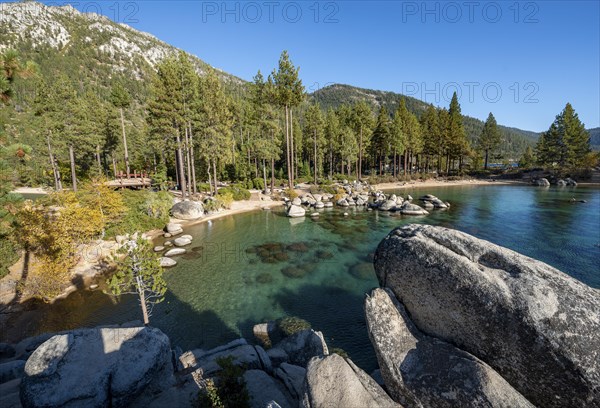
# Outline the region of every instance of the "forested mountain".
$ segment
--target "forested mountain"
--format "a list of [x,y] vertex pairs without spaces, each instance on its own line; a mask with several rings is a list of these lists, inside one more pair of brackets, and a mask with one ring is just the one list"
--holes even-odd
[[[428,104],[418,99],[393,92],[365,89],[342,84],[334,84],[318,90],[311,95],[312,99],[318,102],[325,108],[331,107],[336,108],[343,104],[357,102],[363,100],[370,104],[377,111],[381,106],[385,106],[389,112],[394,112],[397,108],[402,97],[405,98],[407,109],[419,117],[425,112]],[[499,125],[502,139],[501,150],[504,155],[513,158],[519,158],[527,146],[533,146],[539,137],[538,133]],[[467,137],[473,145],[483,131],[484,121],[467,116],[463,116],[464,125]]]
[[[281,179],[290,166],[291,174],[306,176],[316,171],[316,162],[328,173],[350,171],[357,160],[366,166],[391,160],[404,153],[403,166],[407,161],[418,166],[420,154],[429,168],[429,161],[444,156],[446,171],[449,163],[461,167],[463,158],[472,157],[485,123],[479,120],[461,116],[459,107],[454,150],[442,153],[440,143],[422,142],[418,134],[413,140],[399,140],[412,132],[410,113],[422,120],[428,107],[426,103],[411,97],[405,97],[406,110],[397,124],[389,122],[397,113],[402,95],[391,92],[367,90],[345,85],[331,85],[304,98],[299,87],[297,101],[279,101],[266,94],[258,98],[257,89],[264,86],[268,89],[288,86],[288,76],[298,75],[297,67],[278,78],[261,78],[264,84],[252,84],[219,70],[214,70],[205,62],[153,37],[94,13],[82,13],[70,6],[48,6],[30,1],[0,4],[0,54],[10,49],[16,49],[20,62],[31,67],[10,81],[11,99],[0,111],[0,146],[12,146],[25,152],[19,161],[24,167],[17,171],[22,183],[48,183],[52,178],[48,157],[54,157],[62,178],[73,171],[85,178],[96,164],[108,175],[127,170],[156,171],[162,162],[173,180],[184,169],[176,168],[176,147],[183,143],[200,149],[196,160],[203,178],[212,162],[212,177],[234,178],[264,177],[266,164]],[[535,137],[535,133],[499,126],[502,141],[494,149],[491,160],[516,160]],[[205,133],[228,137],[217,143],[200,140],[185,142],[186,132],[196,135],[208,125],[201,117],[221,110],[227,129]],[[388,113],[371,145],[371,123],[382,106]],[[326,116],[305,116],[311,100],[319,102],[323,113],[330,108],[337,108]],[[223,85],[224,96],[209,93],[217,86],[211,81],[198,85],[208,72],[214,72],[216,81]],[[434,122],[427,124],[436,112],[431,112],[423,123],[429,135],[436,134]],[[201,108],[203,97],[216,97],[213,106]],[[450,135],[444,127],[437,139]],[[400,141],[394,147],[391,140],[395,137]],[[76,169],[69,168],[69,162],[76,162]],[[288,107],[290,116],[284,120]],[[360,107],[356,102],[368,102]]]
[[589,129],[588,128],[588,132],[590,135],[590,142],[592,149],[596,150],[600,150],[600,127]]

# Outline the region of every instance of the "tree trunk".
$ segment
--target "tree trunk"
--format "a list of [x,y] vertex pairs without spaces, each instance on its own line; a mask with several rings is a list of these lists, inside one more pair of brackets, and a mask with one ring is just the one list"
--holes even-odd
[[210,169],[211,169],[211,161],[209,158],[207,161],[207,170],[209,187],[211,196],[212,196],[216,195],[216,191],[213,190],[213,182]]
[[362,179],[362,169],[363,149],[363,133],[362,124],[360,128],[359,145],[359,157],[357,167],[357,173],[358,171],[357,177],[359,181]]
[[330,145],[330,165],[329,178],[332,179],[333,175],[333,150],[331,144]]
[[405,149],[404,152],[404,163],[403,161],[404,167],[404,175],[406,178],[408,167],[408,149]]
[[121,121],[122,133],[124,148],[125,161],[127,176],[127,178],[130,178],[130,167],[129,162],[128,149],[126,135],[124,123],[124,118],[123,109],[121,106],[120,111],[120,117]]
[[188,129],[186,125],[185,130],[185,138],[187,169],[187,186],[188,196],[192,196],[192,188],[191,183],[192,185],[191,176],[192,171],[191,154],[190,147]]
[[179,130],[176,130],[177,151],[178,167],[178,172],[180,185],[180,189],[182,194],[182,199],[185,200],[186,198],[186,179],[185,175],[183,159],[182,154],[181,139],[179,134]]
[[195,163],[194,144],[193,140],[192,127],[190,122],[189,127],[190,146],[191,156],[191,161],[192,165],[191,168],[192,172],[191,174],[193,186],[192,190],[195,195],[197,192],[197,184],[196,180]]
[[394,151],[393,162],[393,177],[396,178],[397,176],[396,164],[397,158],[397,151],[395,147]]
[[97,162],[99,169],[99,173],[102,173],[102,166],[100,156],[100,147],[98,144],[96,147],[96,156]]
[[292,181],[291,166],[290,153],[291,155],[290,148],[289,125],[289,109],[287,105],[285,105],[285,120],[286,142],[286,159],[288,179],[288,186],[290,190],[293,188]]
[[449,152],[446,156],[446,176],[450,175],[449,174],[450,168],[450,157]]
[[485,162],[484,169],[487,170],[488,168],[488,149],[486,149],[485,152]]
[[314,161],[313,165],[314,173],[314,184],[317,185],[317,132],[315,128],[314,133]]
[[70,161],[71,169],[72,187],[74,192],[77,192],[77,182],[75,166],[75,162],[73,146],[71,145],[69,148]]
[[143,286],[142,279],[140,276],[136,276],[137,287],[140,300],[140,303],[142,310],[144,322],[144,325],[147,326],[149,325],[149,318]]
[[273,194],[275,181],[275,162],[273,158],[271,160],[271,194]]
[[212,164],[213,164],[214,185],[215,187],[215,196],[218,192],[218,184],[217,180],[216,163],[216,159],[214,159]]
[[291,179],[293,184],[295,184],[296,173],[295,172],[295,150],[294,146],[293,129],[293,110],[290,106],[289,111],[289,122],[290,122],[289,126],[290,134],[291,156]]
[[47,135],[47,141],[49,156],[49,158],[53,173],[54,176],[55,186],[56,191],[61,191],[62,189],[60,178],[60,174],[58,168],[56,164],[55,159],[52,153],[50,141],[50,137],[51,136]]
[[267,183],[266,166],[266,160],[264,159],[262,160],[263,168],[263,176],[264,186],[263,191],[267,189]]

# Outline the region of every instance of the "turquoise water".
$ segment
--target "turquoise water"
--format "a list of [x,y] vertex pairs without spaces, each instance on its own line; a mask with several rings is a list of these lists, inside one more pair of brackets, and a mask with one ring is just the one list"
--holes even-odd
[[[450,210],[434,211],[427,217],[409,217],[360,209],[347,209],[347,217],[338,209],[324,210],[318,219],[288,219],[281,210],[261,211],[230,216],[191,227],[185,231],[195,237],[187,255],[175,258],[179,264],[165,273],[169,289],[165,302],[155,307],[151,322],[168,334],[174,343],[183,349],[212,347],[240,336],[252,338],[252,326],[256,323],[289,315],[299,316],[311,322],[314,328],[323,332],[330,347],[343,348],[357,364],[368,371],[376,367],[376,362],[367,334],[363,314],[364,295],[378,284],[370,263],[372,254],[380,241],[393,228],[411,222],[439,225],[458,229],[546,262],[593,287],[600,288],[600,189],[578,187],[569,189],[504,186],[471,186],[400,191],[401,195],[411,194],[414,198],[429,192],[452,204]],[[77,293],[47,309],[25,329],[23,334],[110,323],[118,323],[141,318],[136,298],[122,298],[119,302],[97,291]],[[572,203],[571,198],[588,201]]]

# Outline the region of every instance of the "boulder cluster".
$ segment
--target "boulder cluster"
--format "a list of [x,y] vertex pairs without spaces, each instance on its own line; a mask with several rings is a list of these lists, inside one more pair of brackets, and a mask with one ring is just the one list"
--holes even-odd
[[183,235],[183,230],[181,225],[176,223],[169,223],[165,228],[164,237],[169,239],[165,241],[162,245],[158,245],[154,247],[154,251],[163,255],[160,258],[160,265],[163,267],[171,267],[176,265],[177,263],[172,257],[187,254],[187,249],[183,247],[191,245],[193,240],[192,236],[187,234]]
[[[421,205],[414,203],[413,198],[409,195],[403,198],[394,194],[385,194],[384,192],[375,190],[366,183],[353,182],[337,186],[340,192],[336,195],[330,194],[314,194],[308,193],[302,196],[286,201],[287,216],[292,217],[305,217],[307,209],[313,208],[317,210],[334,207],[334,205],[342,208],[357,207],[364,207],[369,210],[390,211],[396,211],[403,215],[415,216],[418,215],[427,215],[431,209],[446,209],[450,207],[449,202],[444,202],[435,196],[428,194],[423,196],[419,199],[422,203]],[[319,213],[312,213],[310,217],[317,217]]]
[[461,232],[439,227],[412,224],[393,230],[379,245],[373,259],[380,286],[365,297],[366,326],[380,368],[369,376],[342,353],[331,352],[320,332],[310,329],[307,323],[297,318],[255,325],[253,332],[260,346],[242,338],[210,350],[198,349],[185,352],[171,348],[168,338],[160,330],[148,327],[111,327],[77,330],[28,339],[14,346],[0,343],[0,406],[138,407],[197,406],[202,390],[223,386],[223,375],[236,367],[240,379],[233,382],[237,393],[242,387],[251,408],[318,407],[396,407],[400,408],[457,407],[600,407],[600,292],[541,262]]

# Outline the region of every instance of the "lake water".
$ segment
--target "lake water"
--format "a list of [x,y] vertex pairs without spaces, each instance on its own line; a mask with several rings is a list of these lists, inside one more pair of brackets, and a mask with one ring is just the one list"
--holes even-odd
[[[183,349],[212,347],[241,336],[251,339],[253,324],[285,316],[298,316],[309,321],[315,329],[321,330],[330,346],[344,349],[357,364],[369,372],[376,367],[376,360],[367,335],[363,312],[364,295],[378,285],[371,263],[371,256],[379,242],[395,227],[412,222],[424,223],[455,228],[546,262],[593,287],[600,288],[600,189],[580,187],[564,189],[489,185],[398,191],[403,197],[410,193],[414,198],[429,192],[452,204],[450,210],[434,211],[427,217],[409,217],[361,209],[347,209],[347,218],[339,208],[323,211],[318,219],[288,219],[281,210],[261,211],[231,216],[190,227],[186,232],[194,236],[194,242],[183,257],[176,257],[179,265],[164,272],[169,288],[165,301],[155,307],[151,322],[169,335],[173,343]],[[23,329],[22,336],[83,326],[125,322],[141,318],[136,297],[125,297],[118,301],[98,291],[76,293],[37,314]],[[588,201],[572,203],[571,198]]]

